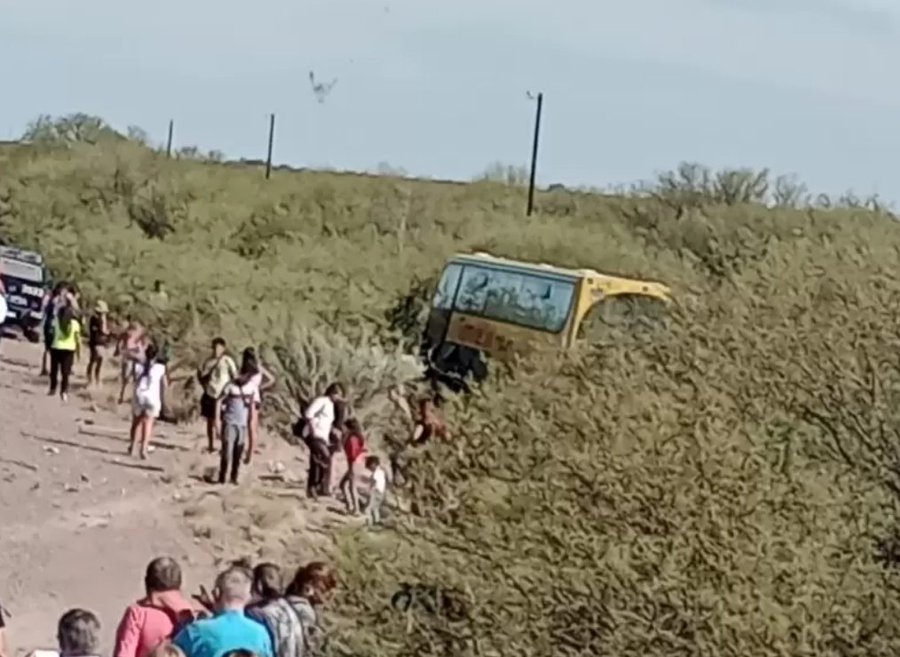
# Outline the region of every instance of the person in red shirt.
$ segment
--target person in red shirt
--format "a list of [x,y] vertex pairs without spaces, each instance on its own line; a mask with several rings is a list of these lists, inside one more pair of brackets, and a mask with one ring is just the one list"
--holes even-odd
[[181,593],[182,579],[181,569],[175,561],[168,557],[161,557],[153,560],[148,566],[145,576],[146,597],[128,607],[120,623],[117,631],[114,657],[148,657],[155,648],[173,636],[183,626],[196,618],[198,611]]
[[350,418],[345,421],[345,436],[343,442],[343,448],[347,463],[347,470],[339,484],[339,488],[343,494],[348,514],[359,514],[359,507],[357,497],[354,465],[366,451],[365,440],[359,420]]

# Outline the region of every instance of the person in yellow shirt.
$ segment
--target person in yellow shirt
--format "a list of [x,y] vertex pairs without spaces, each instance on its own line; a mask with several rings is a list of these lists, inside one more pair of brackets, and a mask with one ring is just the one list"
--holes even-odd
[[76,311],[72,304],[66,304],[60,310],[52,325],[52,340],[50,352],[50,386],[49,395],[54,396],[58,391],[63,402],[67,402],[70,377],[76,359],[80,361],[81,345],[81,326],[79,321],[76,317]]

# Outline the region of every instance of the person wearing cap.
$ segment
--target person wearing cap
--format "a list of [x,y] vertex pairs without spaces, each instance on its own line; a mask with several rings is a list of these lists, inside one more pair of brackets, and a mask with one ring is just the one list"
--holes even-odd
[[110,336],[108,317],[109,307],[104,301],[100,300],[95,303],[94,311],[89,321],[88,328],[89,358],[87,369],[88,385],[99,385],[102,365],[108,348]]

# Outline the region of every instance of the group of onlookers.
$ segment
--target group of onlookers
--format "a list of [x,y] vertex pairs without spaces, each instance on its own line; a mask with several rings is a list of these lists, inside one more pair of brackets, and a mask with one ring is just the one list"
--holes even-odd
[[[211,595],[201,586],[200,593],[190,598],[184,594],[182,572],[177,562],[168,556],[153,560],[147,567],[144,579],[145,595],[126,609],[117,627],[113,657],[294,657],[309,657],[320,654],[325,644],[325,634],[321,621],[321,608],[337,584],[333,570],[323,562],[313,562],[298,569],[288,581],[279,565],[268,563],[255,566],[237,561],[218,575]],[[100,652],[101,623],[95,614],[85,609],[71,609],[60,618],[57,629],[58,651],[36,650],[29,657],[96,657]],[[3,622],[0,614],[0,657],[6,657]]]

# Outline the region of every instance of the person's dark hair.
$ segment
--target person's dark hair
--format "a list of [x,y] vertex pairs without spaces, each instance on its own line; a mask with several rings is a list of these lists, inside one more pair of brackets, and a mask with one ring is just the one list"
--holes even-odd
[[344,396],[345,391],[342,385],[338,382],[334,382],[329,384],[325,391],[325,395],[329,397]]
[[58,320],[59,327],[63,335],[68,336],[71,334],[72,328],[72,323],[75,317],[75,312],[71,305],[65,304],[60,310]]
[[97,654],[99,646],[99,634],[101,625],[97,617],[92,612],[82,609],[72,609],[63,614],[58,623],[57,637],[61,657],[84,657]]
[[216,337],[212,340],[212,344],[213,348],[221,346],[221,347],[225,348],[226,346],[226,342],[224,338],[220,337]]
[[56,284],[53,289],[52,294],[54,297],[60,295],[67,289],[68,285],[66,282],[61,281]]
[[281,597],[284,593],[284,587],[281,569],[277,564],[271,563],[263,563],[256,566],[253,570],[253,591],[257,596],[263,600],[272,600]]
[[324,562],[311,562],[297,571],[286,592],[288,596],[307,598],[313,604],[320,604],[323,600],[324,596],[337,586],[337,578],[332,568]]
[[148,376],[153,365],[157,361],[157,357],[159,352],[157,347],[153,342],[147,345],[145,352],[145,360],[144,360],[142,372],[139,378],[142,379]]
[[362,434],[362,428],[361,424],[358,419],[354,417],[350,417],[343,423],[348,432],[360,435]]
[[177,562],[170,557],[160,557],[151,561],[147,567],[144,580],[145,586],[147,593],[159,593],[169,591],[179,590],[182,585],[182,572]]
[[242,361],[240,373],[243,376],[249,377],[259,373],[259,367],[258,358],[255,349],[252,347],[247,347],[242,354]]
[[154,283],[154,289],[157,291],[161,290],[163,286],[163,282],[159,279],[156,279]]
[[368,469],[372,469],[380,465],[380,461],[379,457],[374,455],[369,455],[365,460],[365,467]]
[[236,649],[227,652],[223,654],[223,657],[259,657],[256,653],[250,650],[246,649]]

